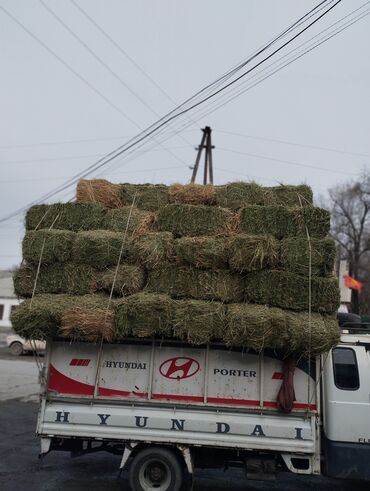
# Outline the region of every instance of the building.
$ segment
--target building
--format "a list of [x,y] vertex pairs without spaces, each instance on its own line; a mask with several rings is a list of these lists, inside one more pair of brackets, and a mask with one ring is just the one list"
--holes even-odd
[[20,302],[15,294],[13,285],[12,272],[6,271],[0,271],[0,334],[8,333],[11,329],[10,315],[12,310],[17,306],[18,306]]

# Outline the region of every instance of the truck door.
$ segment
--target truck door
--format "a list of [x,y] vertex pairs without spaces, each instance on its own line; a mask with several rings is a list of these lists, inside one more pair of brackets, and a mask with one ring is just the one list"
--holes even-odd
[[323,381],[324,436],[323,446],[325,454],[327,475],[334,477],[341,478],[370,480],[370,364],[370,345],[339,345],[330,352],[324,364]]

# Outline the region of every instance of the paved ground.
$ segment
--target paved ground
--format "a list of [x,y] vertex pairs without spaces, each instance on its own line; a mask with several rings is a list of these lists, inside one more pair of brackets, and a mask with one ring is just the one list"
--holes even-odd
[[[0,491],[104,491],[129,490],[126,472],[119,476],[118,471],[120,457],[102,453],[84,456],[72,459],[67,453],[54,452],[46,456],[42,461],[38,460],[39,441],[34,434],[36,425],[38,405],[37,401],[37,370],[32,356],[12,357],[5,348],[0,348],[0,420],[1,424],[0,453]],[[226,471],[197,471],[194,491],[220,491],[224,490],[237,491],[247,490],[252,491],[265,491],[273,489],[277,491],[321,491],[327,490],[346,491],[364,491],[370,488],[366,485],[355,485],[329,479],[300,476],[289,474],[280,475],[276,483],[252,482],[246,483],[241,470],[234,469]]]

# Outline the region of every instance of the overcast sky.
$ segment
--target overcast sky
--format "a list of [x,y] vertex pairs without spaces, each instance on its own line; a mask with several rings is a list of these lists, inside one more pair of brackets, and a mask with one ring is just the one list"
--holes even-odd
[[[74,0],[98,25],[93,25],[70,0],[45,0],[44,4],[63,20],[64,26],[37,0],[0,0],[0,5],[58,55],[59,60],[49,52],[0,9],[1,75],[0,106],[0,218],[38,198],[134,135],[188,97],[245,58],[319,2],[310,0],[155,0]],[[305,182],[312,186],[316,196],[326,192],[328,188],[356,177],[368,166],[370,153],[370,66],[369,62],[370,20],[368,16],[310,53],[215,112],[196,121],[202,113],[195,113],[177,125],[191,125],[179,135],[168,130],[161,146],[154,141],[135,159],[119,160],[102,175],[113,182],[188,183],[201,133],[200,128],[209,125],[213,130],[215,180],[216,184],[239,180],[254,180],[264,185]],[[24,216],[20,215],[0,225],[0,268],[7,268],[19,263]],[[366,2],[354,0],[343,0],[332,12],[310,30],[294,47],[318,33]],[[74,195],[72,190],[55,198],[65,200]],[[115,47],[97,27],[104,30],[115,42]],[[82,45],[71,33],[78,36],[87,46]],[[61,60],[73,69],[75,74],[63,64]],[[270,141],[279,140],[300,145]],[[311,146],[338,150],[315,149]]]

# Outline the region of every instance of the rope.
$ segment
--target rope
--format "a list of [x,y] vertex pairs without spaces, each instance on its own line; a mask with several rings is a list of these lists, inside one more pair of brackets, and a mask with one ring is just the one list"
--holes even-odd
[[[111,289],[106,311],[105,318],[104,322],[106,322],[109,311],[116,282],[118,274],[119,265],[120,265],[127,236],[130,223],[131,222],[132,212],[135,204],[137,192],[134,195],[130,209],[124,233],[119,255],[116,267]],[[103,345],[103,336],[101,336],[98,354],[97,365],[95,377],[93,398],[96,398],[98,390],[98,385],[100,376],[101,366],[101,360]]]

